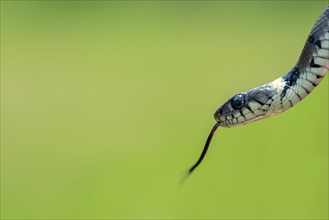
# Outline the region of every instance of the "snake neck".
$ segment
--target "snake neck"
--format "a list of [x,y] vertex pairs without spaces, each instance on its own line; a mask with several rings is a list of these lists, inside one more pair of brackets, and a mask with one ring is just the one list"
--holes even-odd
[[284,111],[289,108],[295,105],[312,92],[315,88],[325,76],[329,68],[329,5],[317,20],[316,23],[308,37],[300,57],[295,67],[286,74],[273,82],[269,83],[274,93],[274,101],[270,105],[274,107],[269,110],[268,114]]
[[266,116],[270,116],[284,111],[292,107],[304,99],[307,95],[311,93],[324,77],[327,73],[328,69],[329,60],[327,60],[327,68],[310,68],[302,74],[300,74],[298,78],[292,82],[287,80],[287,78],[292,73],[289,73],[284,76],[279,78],[268,84],[268,86],[272,88],[273,94],[272,99],[268,101],[272,108],[271,108],[266,112]]

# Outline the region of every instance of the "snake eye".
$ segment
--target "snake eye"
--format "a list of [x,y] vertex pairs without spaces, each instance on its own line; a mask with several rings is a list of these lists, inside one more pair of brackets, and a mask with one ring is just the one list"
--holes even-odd
[[234,109],[239,109],[243,107],[245,103],[245,99],[243,95],[239,94],[239,95],[234,96],[231,101],[231,104]]

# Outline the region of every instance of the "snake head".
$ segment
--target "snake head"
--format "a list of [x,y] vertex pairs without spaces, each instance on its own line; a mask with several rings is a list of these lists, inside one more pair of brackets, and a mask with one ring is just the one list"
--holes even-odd
[[246,124],[250,122],[265,118],[275,113],[271,110],[271,105],[274,100],[270,84],[266,84],[262,86],[245,92],[243,92],[235,95],[226,102],[215,112],[214,116],[217,121],[221,122],[221,126],[226,127],[232,127]]

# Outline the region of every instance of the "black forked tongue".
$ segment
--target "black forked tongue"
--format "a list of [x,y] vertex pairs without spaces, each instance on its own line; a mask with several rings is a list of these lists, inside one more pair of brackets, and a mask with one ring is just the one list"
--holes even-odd
[[220,122],[219,122],[215,124],[210,133],[207,139],[206,143],[202,152],[198,160],[188,171],[189,175],[190,174],[199,166],[207,152],[208,149],[213,136],[213,135],[217,129],[220,125]]
[[207,139],[206,143],[202,152],[197,162],[190,168],[188,170],[186,174],[187,174],[183,179],[184,181],[187,177],[189,175],[199,166],[206,154],[208,149],[213,136],[218,127],[220,126],[221,122],[217,122],[212,129]]

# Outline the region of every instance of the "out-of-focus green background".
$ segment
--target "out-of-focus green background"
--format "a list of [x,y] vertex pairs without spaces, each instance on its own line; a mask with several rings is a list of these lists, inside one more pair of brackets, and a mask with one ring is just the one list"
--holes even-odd
[[312,94],[294,108],[280,115],[244,126],[230,129],[220,128],[216,134],[205,160],[182,188],[178,186],[182,172],[193,164],[201,153],[206,138],[214,123],[213,112],[232,95],[271,81],[289,71],[298,58],[306,38],[316,19],[326,5],[326,1],[234,2],[171,2],[55,1],[1,1],[1,218],[192,218],[280,218],[311,219],[328,218],[328,77],[324,80]]

